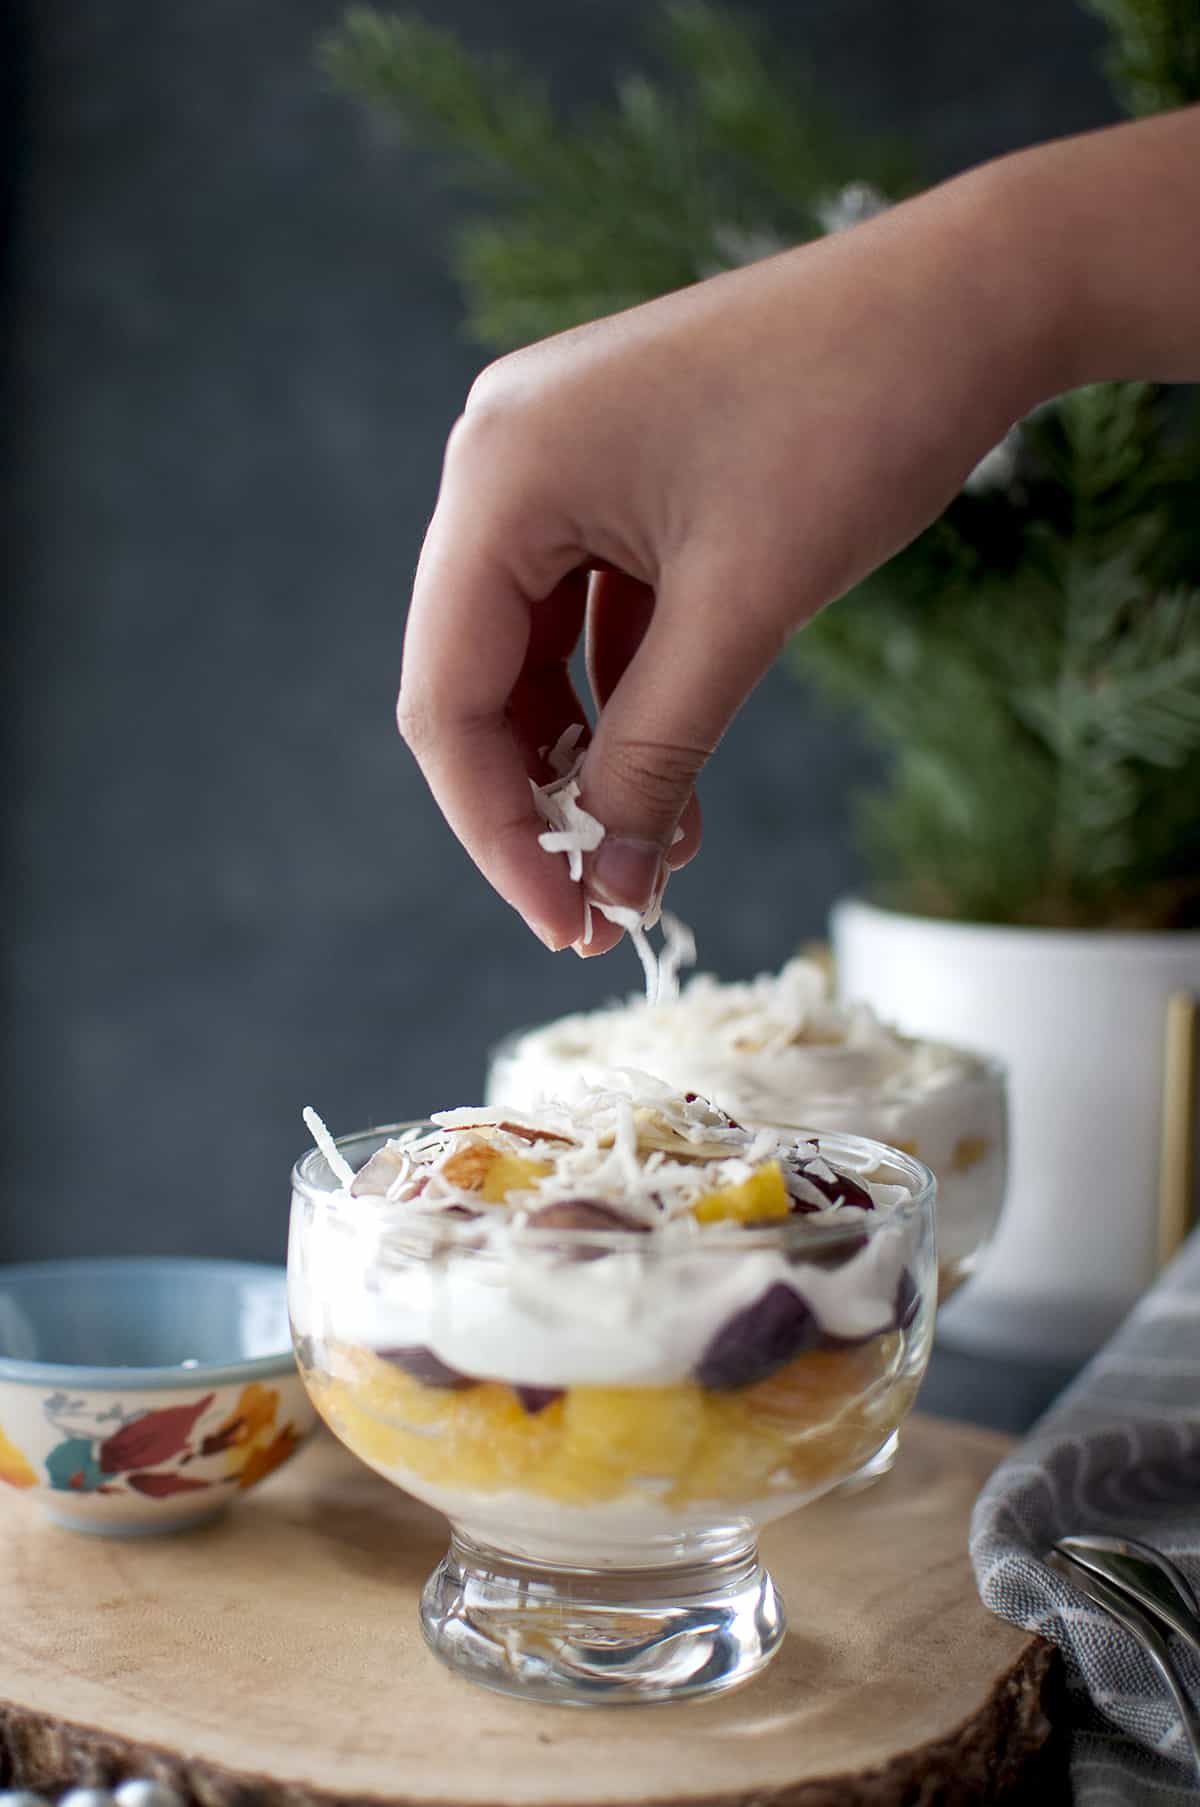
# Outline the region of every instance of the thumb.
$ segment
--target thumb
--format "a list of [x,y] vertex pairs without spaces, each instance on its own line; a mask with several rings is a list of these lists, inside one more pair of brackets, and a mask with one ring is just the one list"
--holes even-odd
[[590,895],[645,912],[666,876],[665,858],[701,770],[742,703],[776,657],[786,634],[786,623],[762,623],[759,610],[747,609],[735,579],[717,581],[710,570],[700,584],[679,571],[664,575],[645,634],[600,713],[580,776],[581,802],[606,828],[605,839],[586,863],[585,878]]

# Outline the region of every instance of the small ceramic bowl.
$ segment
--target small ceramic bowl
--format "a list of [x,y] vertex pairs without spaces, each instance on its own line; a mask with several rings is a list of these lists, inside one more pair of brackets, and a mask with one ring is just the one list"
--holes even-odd
[[0,1267],[0,1481],[27,1493],[54,1521],[75,1530],[126,1537],[182,1529],[213,1517],[289,1458],[313,1427],[316,1418],[296,1370],[289,1335],[285,1270],[271,1266],[222,1260],[123,1257],[57,1260]]

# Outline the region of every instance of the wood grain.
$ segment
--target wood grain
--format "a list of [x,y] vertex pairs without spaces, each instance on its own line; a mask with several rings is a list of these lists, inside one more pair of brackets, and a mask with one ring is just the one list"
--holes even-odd
[[454,1803],[456,1807],[625,1807],[685,1802],[710,1807],[830,1807],[1002,1801],[1029,1787],[1032,1765],[1044,1763],[1058,1678],[1051,1647],[989,1616],[978,1602],[964,1546],[971,1502],[1007,1443],[994,1433],[918,1417],[908,1422],[895,1472],[861,1495],[832,1496],[768,1530],[762,1549],[788,1603],[790,1636],[765,1675],[733,1694],[686,1706],[578,1711],[517,1703],[482,1691],[444,1671],[424,1649],[417,1621],[418,1590],[445,1545],[442,1520],[389,1487],[324,1436],[221,1522],[173,1537],[136,1542],[89,1539],[52,1527],[17,1496],[0,1500],[0,1782],[43,1788],[150,1773],[207,1807],[331,1807],[332,1802]]

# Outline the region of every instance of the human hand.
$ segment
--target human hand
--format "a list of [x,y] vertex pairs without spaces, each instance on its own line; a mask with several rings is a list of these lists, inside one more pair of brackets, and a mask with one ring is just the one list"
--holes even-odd
[[[933,521],[1014,418],[1076,376],[1069,346],[1073,292],[1050,254],[1029,255],[1029,184],[978,171],[852,230],[579,329],[503,359],[481,375],[449,443],[438,504],[420,560],[406,640],[398,720],[449,822],[486,876],[552,948],[579,941],[583,904],[560,856],[543,852],[529,782],[551,776],[539,752],[586,715],[569,679],[568,659],[586,625],[589,676],[599,713],[580,777],[583,804],[609,831],[584,868],[588,894],[643,910],[670,869],[693,856],[700,838],[693,783],[731,719],[794,629]],[[610,947],[620,932],[597,922],[589,953]],[[1059,146],[1038,154],[1062,166]]]

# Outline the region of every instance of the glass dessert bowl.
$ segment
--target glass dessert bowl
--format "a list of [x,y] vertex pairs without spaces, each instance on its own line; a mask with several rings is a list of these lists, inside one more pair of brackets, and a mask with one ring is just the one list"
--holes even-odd
[[301,1372],[318,1410],[350,1449],[391,1481],[447,1514],[451,1547],[423,1592],[424,1636],[444,1662],[484,1684],[523,1696],[570,1703],[671,1699],[728,1688],[765,1665],[784,1635],[783,1607],[756,1551],[758,1528],[871,1467],[912,1404],[928,1358],[935,1290],[934,1178],[919,1161],[876,1143],[838,1134],[814,1140],[741,1130],[702,1100],[661,1094],[650,1105],[598,1091],[568,1110],[461,1112],[345,1138],[301,1159],[293,1173],[289,1300]]
[[803,1125],[809,1131],[845,1131],[879,1140],[923,1161],[938,1177],[939,1300],[943,1304],[975,1269],[999,1218],[1005,1194],[1007,1145],[1006,1077],[1000,1062],[958,1047],[901,1034],[878,1020],[868,1006],[831,1000],[826,972],[817,962],[798,957],[777,972],[736,984],[697,973],[676,994],[654,1004],[637,995],[602,1009],[571,1015],[509,1035],[492,1050],[485,1099],[533,1111],[542,1096],[569,1097],[579,1085],[638,1083],[644,1073],[679,1089],[696,1089],[745,1124]]

